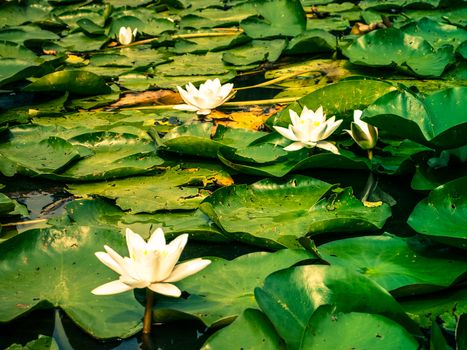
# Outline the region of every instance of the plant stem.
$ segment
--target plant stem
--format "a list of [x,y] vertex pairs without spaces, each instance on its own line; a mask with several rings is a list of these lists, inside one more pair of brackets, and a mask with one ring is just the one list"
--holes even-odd
[[376,187],[377,183],[377,181],[374,176],[373,174],[374,173],[370,171],[363,193],[361,200],[363,202],[365,202]]
[[368,159],[371,161],[373,157],[373,149],[368,149],[367,151],[368,155]]
[[307,73],[312,72],[320,72],[314,69],[308,69],[310,70],[305,70],[299,71],[281,76],[278,77],[255,85],[237,88],[234,90],[242,90],[254,88],[262,87],[274,84],[291,78],[297,76]]
[[[224,30],[216,32],[194,33],[180,34],[172,35],[171,39],[186,39],[193,38],[212,37],[227,36],[231,36],[240,34],[244,31],[240,29],[236,29],[234,30]],[[118,48],[122,48],[150,43],[159,39],[159,37],[155,37],[153,38],[145,39],[143,40],[135,41],[127,45],[118,45],[110,48],[113,49]]]
[[154,293],[148,287],[146,290],[146,301],[144,317],[143,322],[143,334],[150,334],[151,330],[152,322],[152,309],[154,301]]
[[27,225],[39,223],[45,222],[48,220],[46,219],[35,219],[33,220],[32,220],[16,222],[1,224],[0,225],[2,227],[7,227],[23,225]]
[[[301,97],[290,97],[288,98],[282,98],[263,100],[243,101],[227,102],[222,105],[224,107],[232,107],[243,106],[277,104],[294,102]],[[158,105],[156,106],[147,106],[133,107],[123,108],[120,110],[150,110],[167,109],[171,109],[175,105]]]

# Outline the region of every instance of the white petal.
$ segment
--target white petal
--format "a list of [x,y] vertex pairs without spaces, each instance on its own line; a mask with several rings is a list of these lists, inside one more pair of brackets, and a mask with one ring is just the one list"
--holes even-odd
[[234,84],[230,83],[223,85],[220,89],[219,95],[221,96],[224,101],[229,95],[233,88]]
[[138,234],[133,232],[131,229],[127,228],[126,231],[126,240],[130,257],[131,259],[136,260],[147,249],[147,245],[143,238]]
[[291,121],[294,126],[298,124],[300,120],[300,117],[298,115],[294,110],[290,109],[289,112],[289,114]]
[[353,116],[354,122],[359,123],[357,122],[361,120],[362,110],[354,110],[354,114]]
[[192,105],[184,104],[179,104],[181,105],[177,105],[173,106],[173,109],[181,110],[190,111],[194,112],[199,110],[199,108]]
[[179,86],[177,86],[179,93],[182,98],[187,105],[191,105],[191,100],[189,92],[184,90],[184,89]]
[[96,252],[95,254],[98,259],[105,265],[114,271],[121,275],[122,274],[126,272],[122,269],[122,268],[119,263],[114,260],[109,254],[102,252]]
[[200,271],[209,265],[212,261],[205,259],[198,258],[176,265],[172,273],[168,278],[163,281],[165,282],[176,282],[181,280]]
[[102,285],[92,290],[91,293],[95,294],[96,295],[109,295],[116,294],[128,291],[134,289],[118,280],[116,280]]
[[330,142],[324,141],[319,141],[316,145],[316,147],[327,150],[333,152],[331,153],[339,154],[339,150],[338,149],[335,145]]
[[188,234],[182,234],[176,238],[170,243],[166,247],[165,251],[160,253],[165,255],[160,260],[159,268],[160,268],[161,275],[159,280],[164,280],[169,277],[177,262],[187,242],[188,238]]
[[156,283],[149,285],[148,288],[155,292],[159,294],[175,297],[179,297],[181,296],[181,292],[179,288],[172,284],[166,283]]
[[295,142],[284,148],[285,151],[294,151],[299,150],[305,147],[305,144],[301,142]]
[[280,134],[288,139],[292,140],[293,141],[298,141],[298,139],[295,135],[293,131],[289,129],[277,126],[272,127]]
[[162,228],[157,228],[152,234],[147,243],[149,249],[151,250],[162,249],[166,246],[166,242],[164,232]]
[[148,287],[151,283],[150,281],[142,280],[135,279],[129,276],[120,276],[119,281],[124,284],[129,286],[129,287],[133,289],[136,288],[143,288]]

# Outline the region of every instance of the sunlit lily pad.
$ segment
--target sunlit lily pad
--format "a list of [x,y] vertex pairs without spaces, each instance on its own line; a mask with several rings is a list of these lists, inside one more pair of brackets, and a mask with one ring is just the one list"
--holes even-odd
[[285,348],[281,339],[268,319],[261,311],[254,309],[246,309],[231,325],[215,333],[206,341],[201,350],[221,349],[228,350],[236,350],[240,348],[245,349],[259,349],[263,348],[280,350]]
[[251,185],[235,185],[219,189],[204,201],[200,207],[216,224],[224,230],[229,237],[249,243],[278,248],[308,234],[314,235],[327,232],[350,232],[379,229],[391,214],[390,207],[386,204],[373,208],[366,207],[352,195],[351,190],[336,189],[334,193],[324,196],[334,186],[325,182],[300,175],[296,175],[287,179],[279,180],[264,179]]
[[185,279],[177,284],[182,290],[186,290],[190,295],[185,299],[176,300],[172,299],[165,299],[157,300],[154,312],[156,320],[168,317],[175,317],[178,312],[183,314],[178,317],[185,317],[189,315],[200,318],[207,326],[230,322],[247,308],[256,307],[254,292],[255,287],[262,285],[264,279],[271,273],[291,266],[301,261],[317,258],[304,250],[292,250],[286,249],[274,253],[258,252],[241,256],[231,261],[216,259],[206,268],[201,272]]
[[91,294],[91,290],[104,282],[115,279],[115,273],[97,261],[93,253],[100,250],[104,244],[110,244],[118,250],[124,251],[124,240],[121,234],[112,230],[98,229],[87,226],[70,226],[58,229],[36,230],[25,232],[0,244],[1,257],[0,268],[3,277],[0,283],[0,305],[2,310],[0,322],[7,322],[33,309],[40,308],[61,307],[71,319],[88,333],[98,338],[128,337],[138,332],[142,326],[141,321],[143,308],[135,299],[131,292],[114,296],[96,296]]
[[343,54],[347,56],[352,63],[356,64],[376,67],[393,66],[400,68],[408,67],[408,71],[415,75],[437,77],[441,76],[446,67],[453,59],[453,46],[443,46],[437,49],[433,48],[427,41],[420,37],[407,34],[400,30],[395,28],[389,28],[373,31],[360,37],[347,47],[343,49]]
[[[414,350],[419,349],[419,345],[415,338],[411,336],[409,332],[400,325],[392,320],[381,315],[357,312],[343,313],[332,313],[332,306],[320,306],[313,314],[309,321],[299,349],[308,350],[359,349],[370,349],[386,350],[401,349]],[[356,324],[364,330],[363,332],[355,332],[355,328]]]
[[35,81],[26,87],[24,91],[37,92],[65,92],[67,91],[74,94],[81,95],[90,95],[107,94],[111,92],[110,88],[101,77],[92,73],[76,70],[69,70],[65,71],[60,71],[49,74]]
[[319,306],[329,304],[334,306],[337,312],[365,312],[384,316],[402,325],[413,334],[419,334],[417,326],[404,312],[399,304],[387,291],[371,280],[351,270],[336,266],[308,265],[288,269],[276,272],[267,277],[263,287],[255,288],[255,297],[261,309],[269,318],[278,332],[290,348],[299,349],[301,340],[307,331],[307,324],[313,313]]
[[461,177],[438,187],[431,192],[428,197],[423,200],[415,207],[408,220],[408,224],[415,230],[420,233],[426,235],[435,240],[460,248],[467,249],[467,229],[466,220],[467,204],[465,192],[467,187],[467,177]]
[[362,117],[366,121],[396,136],[406,138],[436,148],[448,149],[463,146],[465,142],[464,136],[467,129],[467,122],[465,118],[467,87],[457,87],[438,91],[424,98],[407,91],[393,91],[381,97],[366,109]]
[[104,179],[140,174],[144,173],[153,169],[158,165],[163,164],[164,160],[159,157],[155,154],[155,147],[153,141],[146,135],[137,136],[129,133],[99,132],[80,134],[68,141],[75,146],[85,147],[93,152],[89,156],[81,160],[59,175],[61,178],[66,179],[89,180]]
[[429,246],[425,246],[414,240],[410,241],[390,235],[370,236],[338,240],[319,246],[319,251],[322,257],[332,265],[338,265],[353,269],[363,274],[376,282],[394,295],[400,296],[425,293],[448,287],[463,277],[467,270],[467,260],[452,253],[448,255],[437,251]]
[[206,184],[221,181],[226,177],[231,177],[218,167],[200,167],[189,169],[171,168],[160,174],[149,176],[142,176],[103,182],[84,184],[73,184],[68,186],[68,191],[76,195],[82,196],[93,195],[101,196],[115,200],[117,205],[124,210],[131,210],[132,213],[139,213],[144,212],[149,213],[161,210],[171,210],[180,209],[187,210],[196,209],[201,201],[208,196],[209,192],[202,189]]

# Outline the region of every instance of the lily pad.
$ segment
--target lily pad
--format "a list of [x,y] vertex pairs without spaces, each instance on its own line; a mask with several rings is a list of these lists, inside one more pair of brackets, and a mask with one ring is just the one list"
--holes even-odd
[[73,194],[81,196],[96,195],[116,200],[116,204],[124,210],[131,210],[132,213],[140,213],[144,212],[149,213],[161,210],[169,210],[180,209],[187,210],[196,209],[201,201],[208,196],[209,192],[202,189],[206,184],[213,183],[226,177],[230,178],[228,174],[218,168],[200,167],[189,169],[171,168],[160,174],[149,176],[142,176],[103,182],[84,184],[73,184],[68,186],[68,191]]
[[279,58],[283,50],[286,46],[285,40],[279,39],[274,40],[254,40],[242,46],[224,52],[222,57],[223,61],[229,64],[240,66],[244,65],[248,65],[265,61],[274,62]]
[[260,0],[253,3],[254,8],[257,12],[258,16],[248,18],[243,20],[240,24],[241,27],[249,37],[256,39],[281,36],[292,37],[301,33],[306,29],[306,16],[302,6],[299,0]]
[[28,175],[42,175],[55,173],[61,171],[72,162],[82,157],[79,151],[70,143],[62,138],[51,136],[36,142],[32,141],[26,142],[22,141],[20,137],[17,141],[14,139],[10,142],[0,144],[0,171],[6,176],[12,176],[17,173]]
[[453,46],[443,46],[437,49],[433,48],[427,41],[420,37],[407,34],[400,30],[395,28],[389,28],[373,31],[360,37],[347,47],[343,49],[343,54],[349,58],[350,62],[355,64],[376,67],[393,66],[403,69],[408,66],[408,72],[420,76],[440,77],[447,66],[453,59]]
[[458,318],[463,314],[467,313],[467,289],[458,288],[458,289],[443,291],[443,293],[438,293],[406,299],[401,301],[401,304],[406,313],[423,328],[428,329],[431,327],[432,323],[437,322],[437,319],[441,320],[440,326],[447,331],[454,332]]
[[407,221],[410,226],[416,231],[440,242],[464,249],[467,249],[467,229],[466,220],[467,202],[465,194],[467,183],[467,177],[461,177],[438,187],[430,192],[429,196],[417,204]]
[[296,175],[282,180],[263,179],[251,185],[235,185],[219,189],[202,202],[200,209],[204,212],[233,239],[253,244],[274,248],[286,246],[297,239],[308,234],[314,235],[327,232],[351,232],[381,228],[387,218],[391,215],[389,206],[385,204],[375,208],[367,208],[351,194],[351,190],[336,189],[334,193],[324,197],[334,186],[316,179],[300,175]]
[[56,342],[52,337],[47,336],[39,335],[38,339],[30,341],[24,346],[23,346],[19,344],[14,344],[5,349],[6,350],[59,350],[58,344]]
[[70,139],[68,141],[75,146],[85,147],[93,153],[78,162],[59,175],[64,179],[88,180],[107,179],[145,173],[164,163],[164,160],[155,154],[155,147],[152,140],[142,130],[142,136],[128,133],[102,132],[85,133]]
[[80,200],[75,200],[67,204],[65,208],[68,216],[71,221],[81,225],[104,226],[109,226],[118,227],[122,232],[128,227],[137,232],[147,240],[157,227],[163,227],[166,239],[171,240],[183,233],[189,233],[190,240],[196,240],[213,242],[224,241],[228,240],[205,214],[199,210],[191,211],[164,212],[152,214],[130,214],[126,213],[116,206],[103,199],[84,199]]
[[251,349],[285,349],[283,342],[266,316],[261,311],[254,309],[246,309],[231,325],[215,333],[206,341],[201,350],[221,349],[226,350]]
[[383,316],[402,325],[413,334],[420,334],[419,330],[412,320],[406,315],[395,299],[385,290],[375,282],[351,270],[335,266],[308,265],[291,268],[273,273],[266,278],[263,287],[255,288],[255,297],[261,309],[268,317],[274,325],[277,331],[291,349],[299,349],[301,341],[307,332],[307,325],[313,313],[319,306],[328,304],[335,307],[336,312],[358,312],[375,314]]
[[467,260],[452,253],[448,255],[437,251],[429,246],[424,246],[414,240],[409,240],[386,234],[381,236],[370,236],[344,239],[327,243],[318,247],[321,256],[332,265],[337,265],[353,269],[373,280],[396,296],[401,296],[426,293],[449,287],[461,279],[467,270]]
[[37,308],[60,307],[78,325],[88,333],[97,338],[128,337],[140,331],[142,326],[143,307],[137,302],[132,293],[126,293],[113,296],[94,296],[90,290],[101,284],[115,279],[115,273],[97,261],[93,253],[101,250],[105,243],[119,250],[124,250],[124,240],[121,234],[112,230],[98,229],[88,226],[70,226],[66,227],[27,231],[0,244],[0,253],[2,257],[0,268],[3,278],[0,284],[0,305],[2,310],[0,322],[6,322]]
[[285,249],[274,253],[258,252],[241,256],[231,261],[220,259],[213,260],[211,264],[201,272],[176,283],[180,288],[188,292],[189,296],[185,299],[176,300],[167,298],[158,299],[154,310],[155,320],[162,320],[166,317],[175,317],[174,312],[183,314],[178,317],[190,315],[199,318],[208,326],[229,323],[241,314],[244,309],[257,307],[254,296],[255,287],[262,285],[264,279],[271,273],[291,266],[301,261],[317,258],[304,250],[295,250]]
[[465,140],[463,136],[467,131],[466,106],[467,87],[456,87],[438,91],[424,98],[419,97],[408,91],[393,91],[381,97],[365,110],[362,119],[398,137],[407,138],[434,148],[449,149],[465,145]]
[[[309,321],[299,348],[305,350],[363,349],[393,350],[394,349],[410,349],[414,350],[419,349],[419,344],[409,332],[400,325],[392,320],[383,316],[367,313],[354,312],[346,313],[332,313],[332,306],[320,306],[313,314]],[[355,332],[355,324],[364,329],[364,332]]]
[[110,88],[101,77],[92,73],[78,70],[67,70],[65,71],[60,71],[49,74],[35,81],[26,87],[23,91],[36,92],[65,92],[67,91],[73,94],[86,96],[89,95],[108,94],[112,92]]

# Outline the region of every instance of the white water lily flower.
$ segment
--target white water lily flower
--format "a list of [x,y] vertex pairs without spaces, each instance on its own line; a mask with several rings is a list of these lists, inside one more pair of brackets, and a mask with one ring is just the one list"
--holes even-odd
[[179,86],[176,86],[182,98],[186,104],[177,105],[172,108],[181,110],[194,111],[201,115],[207,115],[211,113],[211,110],[221,105],[235,95],[232,93],[233,85],[231,83],[222,85],[219,79],[209,80],[199,86],[199,90],[190,82],[185,86],[185,90]]
[[292,123],[286,128],[277,126],[273,126],[275,130],[288,139],[295,141],[291,144],[283,149],[287,151],[295,151],[304,148],[311,148],[318,147],[332,152],[338,154],[339,152],[336,146],[332,143],[324,140],[330,136],[339,126],[342,122],[342,120],[335,120],[335,116],[332,117],[326,120],[326,116],[323,112],[322,105],[314,112],[305,106],[302,111],[300,117],[295,111],[289,110],[290,116]]
[[133,42],[136,36],[137,32],[137,28],[136,28],[132,31],[133,30],[129,27],[124,27],[122,26],[119,31],[118,40],[121,45],[128,45],[132,42]]
[[130,257],[122,257],[110,247],[104,246],[105,252],[96,252],[95,254],[100,261],[120,275],[119,279],[100,286],[91,291],[95,295],[109,295],[128,291],[137,288],[148,288],[157,293],[169,296],[178,297],[182,294],[179,288],[172,284],[198,272],[210,264],[210,260],[198,258],[176,265],[179,258],[187,242],[188,234],[182,234],[166,245],[164,233],[161,227],[155,230],[147,242],[139,235],[127,227],[126,232],[126,239]]
[[355,110],[353,115],[354,120],[351,124],[351,130],[345,130],[361,148],[365,150],[369,150],[374,148],[377,142],[378,136],[378,129],[375,127],[361,120],[362,112],[361,110]]

